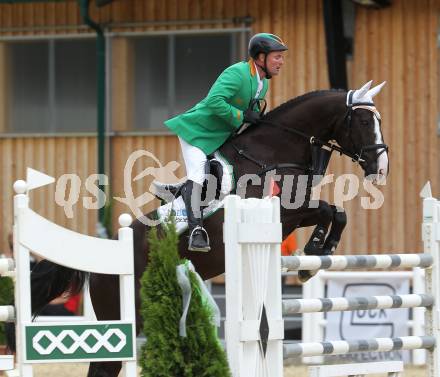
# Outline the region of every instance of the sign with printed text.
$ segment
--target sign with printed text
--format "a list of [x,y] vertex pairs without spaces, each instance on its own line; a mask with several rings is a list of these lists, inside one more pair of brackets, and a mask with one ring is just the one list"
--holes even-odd
[[[408,321],[409,317],[409,308],[397,309],[374,309],[337,312],[329,312],[326,317],[325,340],[356,340],[376,338],[389,338],[405,336],[409,335]],[[409,294],[409,279],[404,277],[387,277],[382,279],[361,277],[357,279],[338,279],[328,281],[327,288],[327,297],[360,297],[383,296]],[[409,357],[408,351],[393,351],[389,352],[365,352],[338,356],[338,360],[342,359],[346,362],[365,362],[389,360],[401,360],[406,361]]]

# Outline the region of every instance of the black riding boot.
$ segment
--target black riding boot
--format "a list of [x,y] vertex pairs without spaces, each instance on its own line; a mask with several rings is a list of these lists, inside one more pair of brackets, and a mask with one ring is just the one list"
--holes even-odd
[[203,213],[201,207],[201,200],[202,186],[190,180],[188,180],[182,190],[182,197],[186,207],[189,230],[189,241],[188,250],[192,251],[207,252],[210,250],[208,234],[203,227]]

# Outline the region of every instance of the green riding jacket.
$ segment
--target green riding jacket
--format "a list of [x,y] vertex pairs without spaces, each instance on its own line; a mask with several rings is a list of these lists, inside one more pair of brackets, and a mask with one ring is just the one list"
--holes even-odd
[[[191,145],[199,148],[208,155],[216,151],[243,122],[243,111],[247,109],[251,100],[255,98],[258,87],[258,80],[253,60],[246,62],[240,62],[233,65],[224,70],[213,85],[205,98],[192,108],[184,113],[166,121],[165,125],[172,131]],[[260,100],[265,97],[268,87],[268,80],[263,78],[263,88],[259,96]]]

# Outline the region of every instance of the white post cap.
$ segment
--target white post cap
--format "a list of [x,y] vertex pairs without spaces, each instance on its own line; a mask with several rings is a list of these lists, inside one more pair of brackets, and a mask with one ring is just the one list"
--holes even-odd
[[121,227],[128,227],[130,226],[132,222],[132,218],[129,214],[125,213],[119,216],[118,220]]
[[28,188],[27,182],[23,180],[17,180],[13,185],[14,190],[16,193],[17,194],[24,194],[27,190],[27,186]]

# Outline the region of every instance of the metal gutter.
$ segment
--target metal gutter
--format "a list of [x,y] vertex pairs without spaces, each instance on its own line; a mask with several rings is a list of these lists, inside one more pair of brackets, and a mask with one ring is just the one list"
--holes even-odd
[[[89,0],[78,0],[83,21],[96,32],[96,45],[97,67],[97,131],[98,157],[98,173],[100,176],[104,176],[106,172],[105,167],[105,112],[106,106],[105,102],[106,96],[106,40],[103,29],[100,25],[90,18],[89,11]],[[105,187],[103,182],[99,182],[99,186],[98,205],[99,209],[98,214],[98,221],[102,224],[104,223]]]
[[[157,26],[183,26],[226,24],[243,25],[248,28],[254,21],[253,17],[246,16],[244,17],[238,17],[222,19],[205,19],[171,20],[150,21],[134,22],[110,22],[101,24],[101,28],[104,30],[109,31],[113,29],[127,29]],[[70,30],[75,31],[79,29],[84,30],[88,30],[89,25],[85,24],[65,24],[63,25],[55,25],[51,26],[45,25],[41,25],[18,27],[12,27],[0,28],[0,34],[7,33],[23,33],[49,31]]]

